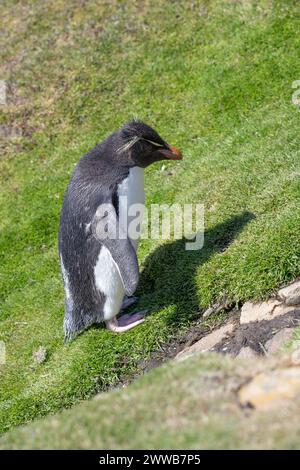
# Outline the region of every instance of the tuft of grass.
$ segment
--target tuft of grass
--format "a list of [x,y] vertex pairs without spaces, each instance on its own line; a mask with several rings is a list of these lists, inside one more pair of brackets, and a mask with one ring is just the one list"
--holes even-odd
[[[7,361],[0,368],[0,431],[66,407],[117,384],[121,376],[134,374],[139,362],[179,331],[187,328],[197,312],[220,298],[236,301],[264,298],[281,285],[297,277],[300,271],[299,212],[300,190],[299,109],[291,103],[292,81],[299,79],[299,6],[297,1],[241,1],[149,2],[50,1],[46,3],[5,1],[2,6],[2,20],[6,33],[1,40],[0,78],[8,82],[7,104],[0,109],[0,127],[10,129],[9,136],[2,140],[0,204],[1,302],[0,339],[6,343]],[[183,162],[148,168],[146,176],[147,203],[203,203],[205,207],[205,243],[202,251],[184,251],[184,241],[143,240],[138,253],[142,268],[138,308],[151,308],[152,314],[142,326],[119,337],[100,328],[93,328],[65,347],[62,334],[63,294],[57,254],[57,229],[63,194],[73,168],[79,157],[134,114],[154,126],[166,140],[183,149]],[[46,350],[46,360],[38,365],[32,356],[41,346]]]

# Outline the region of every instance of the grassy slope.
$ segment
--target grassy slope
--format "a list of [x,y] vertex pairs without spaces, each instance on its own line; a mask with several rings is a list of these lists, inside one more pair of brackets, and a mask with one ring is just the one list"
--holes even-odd
[[160,449],[299,449],[300,428],[299,419],[300,401],[299,397],[287,406],[278,406],[263,412],[239,407],[236,389],[261,369],[270,370],[270,361],[266,360],[264,366],[257,361],[240,363],[235,360],[210,354],[206,356],[201,355],[177,364],[169,364],[154,370],[125,389],[99,395],[95,398],[63,412],[12,430],[0,439],[0,449]]
[[[59,1],[16,3],[7,0],[2,7],[2,17],[7,33],[1,40],[1,78],[10,79],[12,96],[7,106],[1,109],[0,122],[23,129],[23,136],[5,144],[0,161],[1,295],[2,299],[0,337],[7,344],[7,364],[1,367],[0,431],[72,404],[118,382],[120,375],[134,371],[138,360],[145,357],[177,331],[186,328],[197,312],[219,297],[242,300],[263,297],[275,288],[300,274],[299,222],[299,110],[291,104],[292,82],[299,78],[299,2],[266,0],[258,2],[241,1],[185,2],[95,2]],[[152,240],[142,241],[139,257],[144,266],[139,292],[141,308],[150,307],[153,313],[144,325],[123,336],[116,336],[101,329],[92,329],[67,346],[62,345],[63,294],[57,257],[56,238],[62,196],[72,169],[81,155],[134,114],[156,127],[167,140],[183,149],[185,161],[167,167],[172,176],[159,165],[148,170],[146,178],[148,203],[201,202],[205,204],[206,239],[204,249],[199,252],[185,252],[181,241],[162,245]],[[32,353],[41,345],[47,348],[47,361],[39,365],[33,364]]]

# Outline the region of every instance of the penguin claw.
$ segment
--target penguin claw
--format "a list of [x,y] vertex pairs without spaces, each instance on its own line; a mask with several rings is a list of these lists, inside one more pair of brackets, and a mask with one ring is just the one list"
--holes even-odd
[[144,311],[136,312],[130,315],[130,314],[123,315],[118,319],[114,318],[110,320],[106,321],[106,325],[107,329],[119,333],[127,331],[144,322],[146,313],[149,311],[145,310]]
[[123,300],[123,302],[121,306],[121,311],[126,309],[127,308],[137,302],[138,298],[135,296],[129,296],[131,297],[125,296]]

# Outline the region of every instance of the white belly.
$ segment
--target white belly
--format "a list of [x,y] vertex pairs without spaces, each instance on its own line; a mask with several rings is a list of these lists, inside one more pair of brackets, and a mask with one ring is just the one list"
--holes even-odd
[[102,246],[94,270],[95,284],[98,289],[105,294],[106,298],[103,310],[105,320],[108,320],[116,316],[119,312],[125,293],[118,268],[109,251],[105,246]]
[[129,176],[118,186],[119,206],[119,219],[121,228],[127,233],[132,242],[135,249],[137,248],[140,237],[142,219],[145,200],[144,185],[144,169],[137,167],[130,168]]

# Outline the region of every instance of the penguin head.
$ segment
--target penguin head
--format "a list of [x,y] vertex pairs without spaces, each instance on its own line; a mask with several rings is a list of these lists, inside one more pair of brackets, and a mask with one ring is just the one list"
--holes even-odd
[[180,150],[166,143],[153,128],[138,120],[134,120],[124,125],[120,131],[120,136],[121,144],[118,150],[118,153],[128,160],[129,166],[138,166],[144,168],[157,161],[164,160],[182,160],[182,155]]

